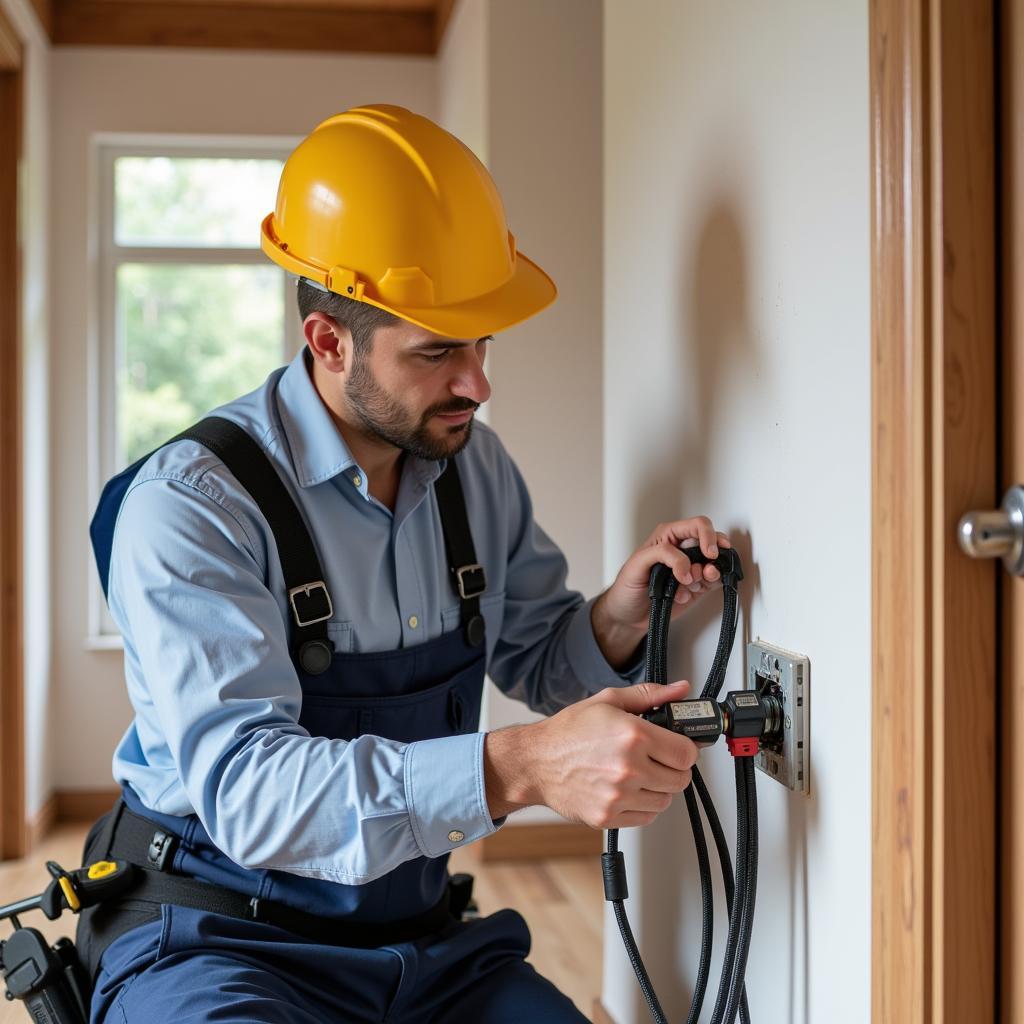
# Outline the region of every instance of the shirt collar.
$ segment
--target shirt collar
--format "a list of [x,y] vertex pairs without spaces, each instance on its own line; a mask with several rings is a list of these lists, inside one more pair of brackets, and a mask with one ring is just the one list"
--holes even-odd
[[277,404],[284,432],[287,438],[298,483],[304,488],[327,481],[347,469],[355,467],[356,463],[314,385],[307,363],[307,349],[304,345],[280,378],[277,395]]
[[[289,446],[298,484],[304,488],[324,482],[349,469],[362,473],[313,383],[307,349],[304,345],[280,378],[277,394],[277,404],[281,421]],[[408,457],[405,472],[412,469],[423,485],[428,486],[438,478],[446,465],[446,460],[435,461]],[[365,492],[365,478],[360,489]]]

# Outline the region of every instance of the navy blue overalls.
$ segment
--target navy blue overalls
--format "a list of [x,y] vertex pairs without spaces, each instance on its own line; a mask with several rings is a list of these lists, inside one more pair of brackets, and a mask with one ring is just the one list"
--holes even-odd
[[[321,1024],[334,1021],[409,1024],[510,1024],[528,1020],[536,1024],[586,1021],[569,999],[525,963],[531,940],[524,920],[512,909],[464,923],[448,912],[448,856],[411,859],[379,879],[357,887],[275,871],[243,869],[218,850],[195,815],[183,818],[154,813],[126,789],[122,803],[90,833],[86,861],[119,855],[120,822],[150,836],[147,855],[125,858],[169,873],[213,884],[237,901],[238,895],[304,919],[318,914],[315,934],[283,928],[279,918],[248,920],[195,906],[147,903],[127,898],[116,907],[83,912],[78,941],[89,968],[96,969],[96,915],[115,915],[114,940],[105,948],[95,979],[91,1020],[96,1024],[134,1024],[224,1022],[235,1024]],[[293,651],[303,693],[300,723],[311,735],[348,740],[367,733],[404,742],[477,731],[485,671],[485,648],[477,598],[459,587],[464,627],[421,645],[386,653],[324,653],[325,623],[313,623],[298,631],[311,646]],[[470,566],[451,550],[470,537],[456,471],[437,492],[451,565]],[[209,419],[185,434],[226,456],[224,432],[237,449],[240,427]],[[113,527],[109,516],[94,520],[93,535],[105,584]],[[269,481],[238,472],[238,455],[225,461],[265,512],[274,499],[259,490]],[[403,923],[413,921],[413,935],[426,918],[431,932],[403,940]],[[123,473],[113,514],[141,462]],[[352,942],[362,928],[385,941]],[[304,594],[314,612],[326,592]],[[280,546],[283,566],[296,556]],[[398,922],[395,938],[388,939],[388,924]],[[280,525],[268,514],[276,538]],[[459,500],[451,501],[451,477]]]

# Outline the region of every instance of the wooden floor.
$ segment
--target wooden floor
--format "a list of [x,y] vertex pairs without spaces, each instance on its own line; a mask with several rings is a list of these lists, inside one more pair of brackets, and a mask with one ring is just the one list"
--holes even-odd
[[[588,1017],[601,989],[603,899],[599,857],[553,859],[544,861],[478,864],[467,850],[459,850],[452,859],[452,871],[468,871],[475,876],[475,896],[484,915],[507,906],[519,910],[528,921],[534,939],[530,962],[569,996]],[[28,860],[0,863],[0,905],[40,893],[49,881],[44,862],[52,858],[67,868],[78,867],[86,827],[62,826],[51,834]],[[49,922],[39,911],[22,916],[22,924],[37,928],[53,941],[62,935],[74,935],[74,919],[67,915],[58,922]],[[27,1024],[29,1017],[21,1004],[0,1001],[0,1024]],[[0,939],[9,935],[9,923],[0,924]]]

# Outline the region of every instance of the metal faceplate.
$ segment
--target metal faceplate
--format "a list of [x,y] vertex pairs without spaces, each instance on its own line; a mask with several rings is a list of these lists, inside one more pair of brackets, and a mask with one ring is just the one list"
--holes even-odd
[[776,698],[782,702],[784,726],[781,741],[764,743],[755,759],[756,767],[791,790],[802,793],[809,793],[809,658],[759,640],[747,644],[747,688]]

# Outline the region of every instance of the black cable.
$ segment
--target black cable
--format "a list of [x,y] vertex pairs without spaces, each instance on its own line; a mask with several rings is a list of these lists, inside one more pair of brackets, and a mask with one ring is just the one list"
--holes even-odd
[[[684,793],[698,864],[701,888],[702,922],[701,945],[698,970],[687,1020],[689,1024],[698,1024],[709,977],[714,931],[714,895],[707,841],[696,797],[691,785]],[[653,598],[649,637],[648,678],[653,682],[664,684],[668,682],[667,643],[677,583],[672,576],[654,589],[663,596]]]
[[[699,967],[687,1024],[697,1024],[706,992],[713,939],[713,892],[707,842],[694,789],[709,821],[721,865],[730,924],[722,975],[711,1024],[734,1024],[738,1009],[742,1024],[750,1024],[744,977],[752,930],[757,865],[756,794],[751,758],[737,758],[750,765],[736,764],[737,810],[737,864],[735,884],[726,840],[710,794],[696,765],[692,771],[693,784],[686,790],[685,797],[697,854],[702,894],[702,937]],[[624,863],[618,849],[618,829],[608,831],[605,878],[605,896],[612,904],[619,930],[642,992],[656,1024],[668,1023],[642,960],[625,911],[624,901],[627,896]],[[646,651],[646,679],[657,684],[666,684],[668,672],[667,645],[669,628],[678,582],[667,566],[659,564],[652,568],[649,590],[651,605]],[[723,617],[717,650],[701,698],[716,699],[722,687],[737,628],[738,602],[734,578],[724,586]]]
[[701,693],[701,699],[717,699],[723,685],[730,653],[733,647],[738,623],[738,602],[736,589],[725,586],[723,596],[723,617],[717,650],[704,688]]
[[[740,934],[725,1011],[724,1024],[731,1024],[735,1020],[740,991],[743,986],[752,933],[755,904],[758,861],[757,805],[756,784],[753,760],[750,756],[742,759],[746,793],[745,799],[748,833],[746,854],[745,887],[740,920]],[[737,857],[741,856],[738,848]]]
[[723,972],[710,1024],[725,1024],[723,1015],[731,984],[740,936],[742,909],[746,897],[748,832],[746,772],[741,758],[735,758],[735,773],[737,808],[737,855],[735,891],[724,958]]
[[[629,958],[650,1011],[657,1024],[669,1024],[661,1006],[640,955],[625,912],[624,899],[611,900],[614,914]],[[607,835],[607,849],[608,855],[618,854],[618,829],[609,829]]]
[[700,876],[702,900],[702,926],[701,947],[698,971],[688,1017],[688,1024],[698,1024],[709,977],[714,927],[714,901],[708,845],[692,783],[685,791],[685,799],[696,850]]
[[[731,857],[724,831],[709,792],[699,769],[695,766],[692,773],[693,783],[699,797],[717,849],[726,901],[727,919],[731,917],[733,905],[734,889],[734,881]],[[749,1024],[750,1018],[745,986],[741,991],[740,1018],[743,1024]]]

